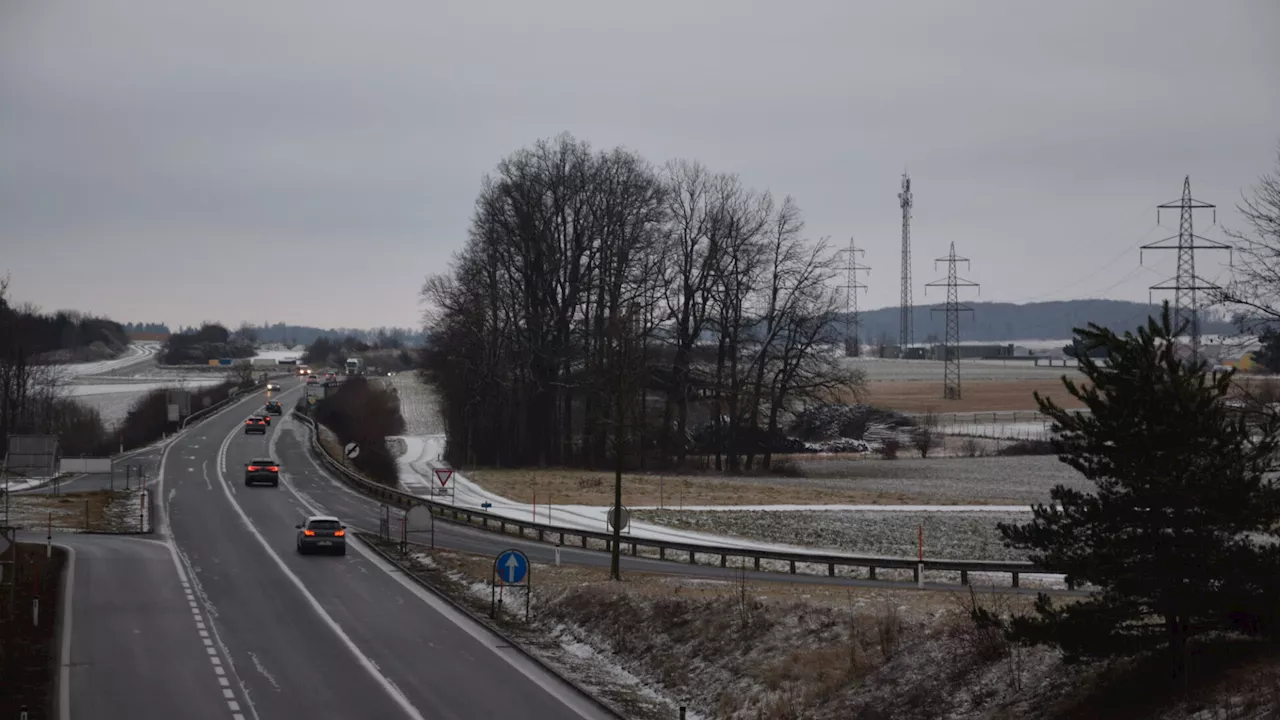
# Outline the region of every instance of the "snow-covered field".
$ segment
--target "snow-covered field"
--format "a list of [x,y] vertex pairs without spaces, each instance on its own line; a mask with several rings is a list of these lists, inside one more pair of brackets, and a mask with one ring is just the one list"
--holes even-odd
[[110,426],[123,420],[134,403],[152,390],[167,388],[178,388],[193,389],[217,385],[223,382],[223,378],[188,378],[178,377],[171,380],[165,380],[86,384],[70,384],[60,389],[68,396],[98,411],[106,424]]
[[391,377],[390,381],[399,398],[401,414],[406,422],[406,435],[422,436],[435,435],[444,432],[443,426],[435,406],[431,391],[417,379],[416,374],[408,372],[402,372]]
[[938,426],[938,431],[950,435],[1015,440],[1045,440],[1051,437],[1051,423],[1047,421],[1040,422],[1004,423],[971,423],[943,424]]
[[1029,510],[1013,511],[1003,508],[998,512],[942,511],[873,511],[817,510],[793,511],[735,510],[685,511],[648,509],[635,511],[633,518],[665,526],[765,542],[781,542],[851,554],[893,557],[917,557],[919,529],[923,528],[925,558],[937,559],[1027,560],[1025,553],[1003,547],[996,523],[1026,523],[1031,517]]
[[277,360],[300,360],[302,356],[306,351],[306,346],[298,346],[293,348],[261,349],[255,354],[254,358]]
[[160,344],[153,342],[141,342],[129,345],[121,356],[111,360],[83,363],[75,363],[56,366],[59,373],[66,378],[70,378],[107,373],[140,363],[155,356],[160,348]]

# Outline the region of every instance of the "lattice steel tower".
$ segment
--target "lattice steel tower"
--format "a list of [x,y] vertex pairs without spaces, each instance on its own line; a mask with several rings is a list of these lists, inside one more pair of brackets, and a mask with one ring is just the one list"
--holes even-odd
[[945,342],[943,350],[945,363],[944,374],[944,399],[961,399],[959,328],[959,316],[961,312],[973,312],[972,308],[960,305],[957,291],[962,287],[980,288],[979,284],[957,276],[957,264],[962,262],[969,266],[969,259],[957,256],[952,241],[949,256],[935,259],[935,270],[938,262],[946,262],[948,266],[947,278],[926,284],[926,294],[928,287],[946,286],[947,290],[947,298],[945,306],[932,308],[931,312],[946,312],[946,329]]
[[[1220,289],[1215,285],[1202,279],[1195,272],[1195,250],[1231,250],[1229,245],[1195,235],[1193,229],[1193,212],[1197,209],[1210,209],[1214,211],[1214,221],[1216,225],[1216,206],[1195,199],[1191,196],[1189,175],[1184,177],[1182,199],[1157,206],[1157,222],[1159,222],[1159,211],[1163,209],[1179,209],[1180,221],[1178,234],[1144,246],[1140,250],[1177,250],[1177,268],[1175,277],[1150,287],[1149,291],[1174,290],[1174,323],[1188,334],[1191,354],[1193,359],[1200,355],[1200,322],[1198,310],[1197,291]],[[1140,252],[1140,265],[1143,258]]]
[[857,255],[865,252],[860,248],[856,247],[854,240],[851,236],[848,248],[840,251],[845,257],[846,263],[842,269],[846,272],[845,285],[840,287],[846,292],[845,339],[845,356],[850,357],[856,357],[860,355],[861,340],[860,333],[860,321],[857,296],[857,290],[867,291],[867,286],[858,282],[857,273],[863,271],[869,273],[870,267],[857,263]]
[[901,272],[900,327],[899,350],[900,356],[905,356],[908,347],[914,342],[913,327],[913,314],[911,280],[910,223],[912,215],[913,199],[909,175],[904,171],[901,183],[901,190],[898,196],[902,213],[902,249]]

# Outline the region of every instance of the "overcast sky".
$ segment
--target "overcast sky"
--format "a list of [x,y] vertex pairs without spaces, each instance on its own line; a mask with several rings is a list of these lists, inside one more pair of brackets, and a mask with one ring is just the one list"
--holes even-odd
[[[931,262],[952,242],[974,262],[963,274],[982,285],[980,300],[1025,301],[1085,297],[1147,300],[1147,287],[1173,271],[1173,253],[1148,253],[1143,268],[1136,247],[1177,231],[1173,214],[1157,227],[1154,205],[1178,198],[1187,173],[1196,197],[1220,205],[1219,224],[1238,227],[1234,205],[1259,175],[1274,169],[1280,130],[1280,3],[1275,0],[1006,2],[663,0],[624,4],[586,0],[348,1],[11,0],[0,5],[0,267],[12,275],[11,294],[49,310],[66,307],[102,313],[120,321],[269,321],[324,326],[418,325],[420,287],[426,274],[443,270],[463,242],[480,180],[503,156],[566,130],[600,148],[623,145],[656,162],[689,157],[800,202],[812,237],[857,238],[872,269],[862,307],[897,305],[900,263],[899,175],[908,168],[915,192],[914,248],[917,304],[942,299],[921,285],[946,273]],[[1219,278],[1225,259],[1204,255],[1201,274]],[[1221,239],[1206,213],[1198,230]]]

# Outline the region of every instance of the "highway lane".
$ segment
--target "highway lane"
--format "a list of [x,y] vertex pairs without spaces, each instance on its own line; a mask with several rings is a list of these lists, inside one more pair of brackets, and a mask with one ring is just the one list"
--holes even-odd
[[337,717],[524,718],[603,717],[595,705],[467,619],[354,543],[346,557],[300,557],[294,552],[295,525],[310,509],[287,488],[243,487],[243,464],[266,453],[279,430],[279,420],[266,437],[243,435],[240,416],[209,422],[226,436],[219,445],[191,443],[191,449],[200,455],[202,471],[166,470],[165,488],[172,530],[180,554],[190,564],[192,577],[245,687],[254,712],[260,717],[332,716]]
[[[100,718],[104,720],[137,720],[143,718],[188,718],[194,720],[227,720],[229,716],[222,683],[225,675],[208,650],[208,631],[190,605],[194,604],[188,586],[177,572],[168,544],[141,538],[56,534],[54,544],[71,549],[72,566],[66,574],[62,611],[59,712],[62,718]],[[45,542],[43,534],[22,533],[22,541]]]
[[[161,459],[167,447],[180,436],[192,433],[200,435],[202,440],[208,439],[204,425],[210,418],[202,418],[183,430],[176,436],[127,452],[113,460],[113,474],[90,474],[78,475],[59,482],[16,492],[13,494],[62,494],[124,488],[134,486],[139,472],[144,472],[148,485],[154,485],[157,481]],[[267,396],[264,390],[250,394],[215,415],[226,412],[246,414],[264,404]],[[181,459],[194,459],[189,455]],[[133,469],[126,471],[126,465]]]

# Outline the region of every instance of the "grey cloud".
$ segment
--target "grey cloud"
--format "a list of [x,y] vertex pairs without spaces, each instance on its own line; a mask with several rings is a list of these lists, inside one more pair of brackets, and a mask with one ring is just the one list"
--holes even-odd
[[[1084,276],[1062,296],[1096,293],[1141,300],[1168,260],[1151,256],[1142,270],[1135,252],[1105,262],[1152,230],[1152,205],[1176,197],[1183,174],[1191,174],[1197,196],[1221,204],[1224,224],[1240,191],[1271,167],[1279,134],[1280,7],[1270,0],[1205,4],[1189,2],[919,2],[876,5],[827,0],[802,3],[666,0],[621,8],[585,0],[442,3],[176,3],[154,0],[10,4],[0,19],[0,243],[18,294],[43,305],[98,309],[124,320],[157,317],[176,323],[263,318],[262,301],[246,292],[267,273],[286,277],[297,295],[274,294],[266,311],[274,320],[351,326],[417,322],[416,291],[425,273],[442,271],[463,240],[479,180],[503,155],[566,129],[600,147],[626,145],[654,161],[690,156],[801,201],[813,236],[858,237],[873,268],[869,305],[897,303],[898,175],[909,167],[917,188],[915,276],[933,279],[932,259],[954,239],[988,299],[1030,299]],[[332,304],[336,271],[357,292]],[[120,283],[143,269],[147,281]]]

